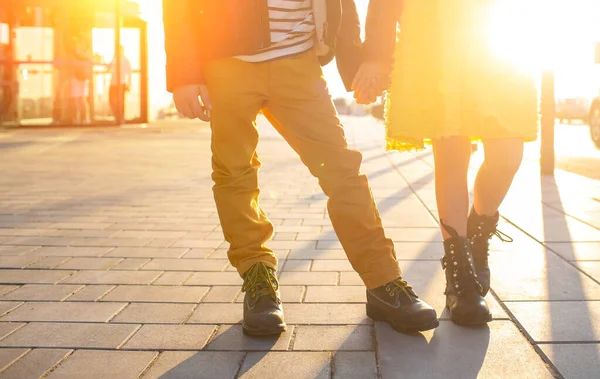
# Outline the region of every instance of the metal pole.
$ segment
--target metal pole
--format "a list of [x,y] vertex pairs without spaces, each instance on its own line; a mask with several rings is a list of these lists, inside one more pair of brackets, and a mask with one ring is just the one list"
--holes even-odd
[[116,90],[117,94],[115,114],[115,121],[116,125],[120,125],[124,121],[121,119],[121,115],[123,112],[124,104],[122,104],[122,99],[125,97],[121,95],[124,90],[121,80],[121,11],[120,0],[115,0],[115,7],[116,5],[115,14],[116,27],[115,32],[115,68],[116,84],[117,88]]
[[541,139],[540,162],[541,174],[553,176],[555,167],[555,148],[554,144],[555,130],[555,96],[554,73],[552,70],[547,70],[542,73],[541,94]]

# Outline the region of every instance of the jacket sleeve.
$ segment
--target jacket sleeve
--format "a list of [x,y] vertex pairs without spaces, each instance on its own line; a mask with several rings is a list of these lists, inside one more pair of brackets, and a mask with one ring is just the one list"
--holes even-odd
[[352,82],[359,68],[362,61],[361,49],[362,45],[360,23],[356,5],[354,0],[342,0],[342,18],[336,48],[336,63],[342,80],[347,91],[351,91]]
[[403,0],[370,0],[368,10],[365,33],[365,41],[363,47],[363,61],[377,60],[392,63],[394,54],[397,32],[397,25],[400,19],[400,15],[402,10]]
[[200,49],[199,38],[194,21],[194,17],[191,11],[190,2],[195,0],[163,0],[163,18],[165,38],[166,62],[167,90],[171,92],[178,86],[197,84],[203,84],[205,81],[202,68],[202,55]]

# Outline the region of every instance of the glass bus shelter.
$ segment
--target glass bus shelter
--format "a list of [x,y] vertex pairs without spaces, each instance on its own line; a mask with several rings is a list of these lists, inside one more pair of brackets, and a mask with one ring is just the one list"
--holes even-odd
[[134,1],[122,0],[0,0],[0,124],[11,126],[30,125],[34,126],[53,125],[118,125],[126,123],[146,123],[148,118],[147,24],[140,16],[139,5]]

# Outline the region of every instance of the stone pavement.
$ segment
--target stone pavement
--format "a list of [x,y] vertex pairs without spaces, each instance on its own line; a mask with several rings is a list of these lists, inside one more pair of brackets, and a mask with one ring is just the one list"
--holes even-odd
[[539,177],[536,164],[525,163],[503,208],[501,229],[516,240],[510,245],[494,240],[491,258],[493,291],[488,297],[495,319],[482,329],[453,326],[444,307],[441,237],[437,227],[431,152],[385,153],[382,148],[383,127],[370,118],[344,119],[350,144],[364,152],[363,170],[369,177],[389,236],[394,239],[404,273],[420,295],[436,307],[442,319],[439,329],[414,336],[396,334],[387,325],[371,322],[365,315],[365,292],[357,275],[353,272],[327,218],[324,195],[293,152],[261,119],[262,204],[277,228],[271,244],[280,260],[281,287],[289,330],[278,339],[252,339],[241,335],[241,280],[226,259],[226,247],[211,196],[209,130],[202,124],[186,123],[140,129],[1,130],[0,136],[0,378],[138,378],[385,378],[587,378],[600,376],[600,182],[560,171],[554,179]]

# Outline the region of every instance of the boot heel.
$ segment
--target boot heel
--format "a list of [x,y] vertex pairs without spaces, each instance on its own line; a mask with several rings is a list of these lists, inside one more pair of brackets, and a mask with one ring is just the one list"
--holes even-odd
[[366,306],[366,315],[374,321],[387,321],[386,317],[385,316],[382,312],[372,305],[367,303]]

